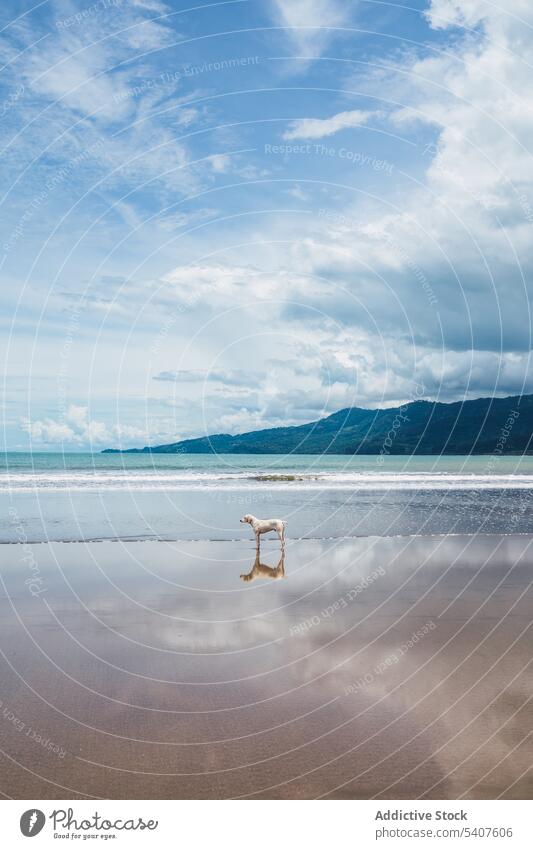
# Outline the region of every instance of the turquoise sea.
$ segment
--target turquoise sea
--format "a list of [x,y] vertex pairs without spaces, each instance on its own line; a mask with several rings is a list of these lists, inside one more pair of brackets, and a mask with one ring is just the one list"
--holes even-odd
[[287,519],[289,538],[480,532],[521,533],[532,531],[530,497],[533,490],[533,457],[477,456],[473,457],[301,455],[181,455],[49,453],[4,453],[0,473],[1,542],[90,539],[240,539],[248,533],[238,520],[245,511],[258,516],[278,516]]

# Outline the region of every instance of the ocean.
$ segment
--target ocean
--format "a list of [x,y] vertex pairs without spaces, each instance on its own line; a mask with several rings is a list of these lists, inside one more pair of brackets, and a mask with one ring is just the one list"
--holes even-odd
[[385,456],[294,455],[182,455],[46,453],[8,453],[3,455],[0,476],[0,542],[85,541],[104,539],[127,540],[237,540],[249,537],[249,528],[238,523],[242,513],[286,518],[288,539],[328,539],[348,537],[484,533],[513,534],[531,532],[531,494],[533,490],[533,457]]

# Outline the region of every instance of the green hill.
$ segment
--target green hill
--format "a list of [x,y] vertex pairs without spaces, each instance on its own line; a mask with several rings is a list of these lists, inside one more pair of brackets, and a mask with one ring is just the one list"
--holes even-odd
[[[132,449],[119,453],[174,453],[283,454],[289,452],[300,454],[386,454],[397,455],[420,454],[512,454],[533,453],[531,442],[533,431],[533,394],[503,398],[482,398],[464,402],[444,403],[416,401],[397,408],[372,410],[354,407],[341,410],[320,420],[299,426],[272,428],[237,435],[217,434],[158,446]],[[106,449],[103,453],[117,453],[120,449]]]

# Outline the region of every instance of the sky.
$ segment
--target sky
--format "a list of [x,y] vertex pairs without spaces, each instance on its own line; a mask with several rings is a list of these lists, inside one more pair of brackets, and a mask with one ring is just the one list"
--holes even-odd
[[528,0],[500,3],[481,0],[235,0],[194,5],[175,0],[4,0],[0,7],[0,295],[3,443],[8,450],[90,450],[158,444],[210,433],[236,433],[315,420],[347,406],[388,407],[422,398],[444,401],[532,392],[530,294],[533,265],[533,68],[533,4]]

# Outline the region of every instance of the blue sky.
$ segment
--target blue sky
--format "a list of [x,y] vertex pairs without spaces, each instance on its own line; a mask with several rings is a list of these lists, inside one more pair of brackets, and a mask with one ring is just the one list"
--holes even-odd
[[512,14],[482,0],[435,0],[405,4],[360,0],[262,0],[193,5],[155,0],[80,0],[32,3],[7,1],[0,8],[1,281],[4,441],[7,449],[64,450],[154,444],[209,432],[233,432],[308,421],[347,406],[390,406],[422,396],[444,400],[531,392],[529,291],[533,260],[533,110],[530,92],[533,7],[525,0],[514,0]]

